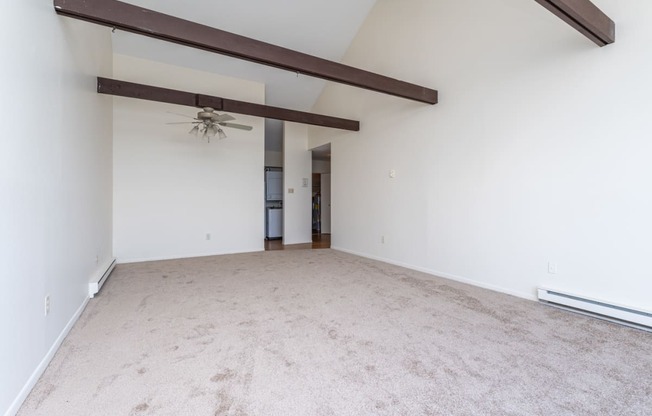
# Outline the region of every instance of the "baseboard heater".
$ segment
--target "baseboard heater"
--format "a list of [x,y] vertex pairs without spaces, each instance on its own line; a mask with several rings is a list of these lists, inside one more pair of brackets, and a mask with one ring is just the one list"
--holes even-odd
[[563,309],[606,320],[628,326],[647,331],[652,332],[652,313],[583,297],[544,288],[538,288],[538,298],[541,302]]
[[93,281],[89,282],[89,298],[93,298],[99,291],[108,278],[115,267],[117,261],[114,257],[110,263],[107,268],[97,281]]

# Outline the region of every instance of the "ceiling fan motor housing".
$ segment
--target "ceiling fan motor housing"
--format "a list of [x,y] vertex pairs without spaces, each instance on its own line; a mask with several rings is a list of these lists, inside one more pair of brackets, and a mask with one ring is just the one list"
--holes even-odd
[[213,108],[207,107],[203,108],[203,111],[198,112],[197,117],[198,119],[203,120],[210,120],[218,116],[214,112]]

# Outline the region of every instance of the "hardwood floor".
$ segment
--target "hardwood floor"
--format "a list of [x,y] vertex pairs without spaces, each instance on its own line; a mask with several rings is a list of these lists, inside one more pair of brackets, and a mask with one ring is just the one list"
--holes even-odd
[[287,245],[283,245],[282,240],[265,240],[265,250],[285,250],[308,249],[321,249],[330,248],[331,236],[330,234],[312,234],[312,243],[301,244]]

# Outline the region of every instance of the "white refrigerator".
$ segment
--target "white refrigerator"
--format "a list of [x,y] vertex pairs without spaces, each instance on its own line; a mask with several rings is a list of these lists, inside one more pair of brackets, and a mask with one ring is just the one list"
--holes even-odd
[[265,176],[265,198],[266,202],[265,235],[267,239],[275,239],[282,238],[283,232],[283,210],[282,206],[283,194],[283,172],[275,169],[266,169]]
[[266,223],[266,238],[268,239],[281,238],[283,233],[283,208],[269,207],[271,208],[267,208]]

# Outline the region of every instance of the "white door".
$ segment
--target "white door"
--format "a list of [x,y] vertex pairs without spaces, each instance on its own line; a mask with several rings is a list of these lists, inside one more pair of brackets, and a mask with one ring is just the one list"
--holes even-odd
[[331,174],[321,174],[321,233],[331,234]]

